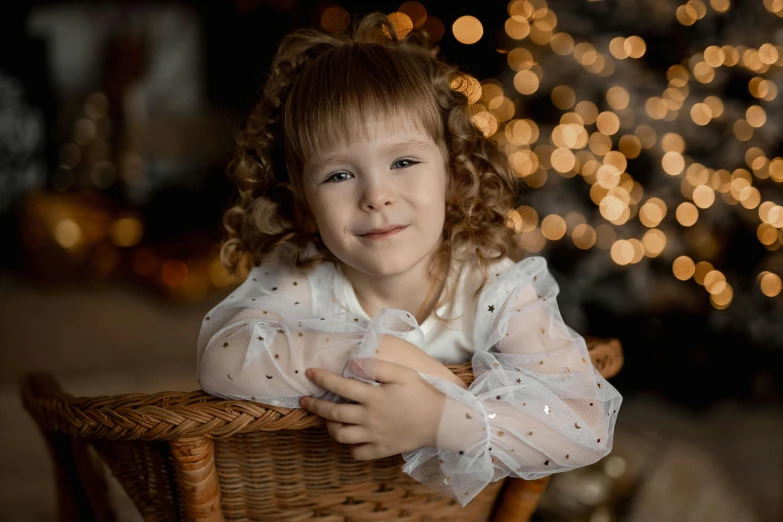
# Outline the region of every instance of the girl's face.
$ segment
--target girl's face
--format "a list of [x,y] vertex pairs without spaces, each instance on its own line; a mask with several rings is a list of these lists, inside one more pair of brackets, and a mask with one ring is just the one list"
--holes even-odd
[[[445,205],[448,182],[445,160],[437,144],[427,135],[416,130],[379,132],[376,139],[339,144],[326,151],[322,157],[308,159],[305,163],[303,177],[304,193],[325,246],[342,262],[362,272],[379,276],[398,275],[426,258],[440,245],[445,219]],[[362,236],[368,231],[403,224],[406,229],[378,240]]]

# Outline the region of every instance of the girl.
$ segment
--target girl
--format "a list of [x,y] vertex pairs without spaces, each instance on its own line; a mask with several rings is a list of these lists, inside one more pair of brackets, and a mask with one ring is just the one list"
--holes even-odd
[[[352,36],[333,36],[309,29],[296,31],[282,39],[261,99],[238,138],[238,155],[229,167],[240,193],[239,203],[224,214],[228,237],[221,249],[222,262],[231,272],[249,272],[243,284],[205,316],[198,341],[198,372],[201,388],[213,395],[308,410],[327,419],[328,432],[340,443],[350,444],[353,457],[364,460],[403,453],[405,473],[466,505],[489,482],[510,476],[534,479],[593,463],[609,453],[621,396],[591,365],[584,339],[564,324],[555,301],[559,290],[542,257],[524,258],[505,216],[516,200],[518,187],[505,158],[471,121],[471,109],[457,70],[439,60],[418,29],[400,39],[384,14],[372,12],[355,25]],[[468,388],[443,365],[472,361],[475,382]]]

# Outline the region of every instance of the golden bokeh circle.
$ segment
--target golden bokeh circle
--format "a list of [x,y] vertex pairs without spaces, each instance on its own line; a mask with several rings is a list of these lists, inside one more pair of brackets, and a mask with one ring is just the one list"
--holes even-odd
[[703,54],[705,63],[714,68],[722,66],[724,62],[725,58],[725,53],[719,46],[715,45],[710,45],[705,49]]
[[672,267],[673,272],[676,278],[683,281],[690,279],[695,274],[695,263],[689,256],[680,256],[674,260]]
[[618,132],[620,125],[619,117],[614,113],[610,111],[604,111],[597,116],[596,125],[599,131],[603,134],[609,136],[613,135]]
[[694,188],[693,195],[693,200],[697,207],[704,209],[711,207],[715,200],[715,193],[713,189],[706,185],[700,185]]
[[783,283],[778,275],[770,272],[761,277],[760,287],[762,292],[768,297],[775,297],[780,294],[780,293],[783,288]]
[[668,112],[668,108],[666,103],[661,97],[655,96],[651,96],[645,103],[645,110],[649,117],[656,120],[660,120],[664,118]]
[[517,40],[521,40],[525,38],[530,34],[531,30],[530,24],[523,16],[517,15],[513,15],[506,20],[504,27],[506,34],[511,38]]
[[539,84],[539,78],[535,73],[529,70],[521,70],[514,77],[513,83],[516,90],[523,95],[530,95],[537,91]]
[[609,105],[616,110],[621,110],[626,108],[630,102],[630,96],[627,90],[620,86],[613,86],[608,89],[606,97]]
[[704,126],[708,124],[711,120],[713,116],[712,109],[705,103],[695,103],[691,108],[690,114],[693,122],[700,126]]
[[573,52],[574,46],[575,45],[574,40],[568,33],[560,32],[552,35],[549,44],[553,51],[558,55],[565,56]]
[[634,135],[627,134],[620,137],[618,141],[618,150],[629,159],[635,159],[640,155],[642,148],[642,144],[639,138]]
[[597,235],[595,229],[586,223],[582,223],[575,227],[572,234],[572,239],[576,247],[583,250],[589,250],[596,242]]
[[695,10],[690,5],[684,4],[678,6],[675,12],[675,16],[678,22],[684,26],[690,26],[694,24],[697,19],[697,14]]
[[723,13],[729,10],[730,6],[730,0],[710,0],[710,5],[716,12]]
[[642,241],[645,251],[645,255],[652,258],[656,257],[662,253],[666,245],[667,240],[665,235],[661,230],[655,229],[649,229],[644,235]]
[[599,113],[597,106],[593,103],[586,100],[584,100],[577,103],[574,109],[575,112],[582,118],[585,125],[589,125],[595,123]]
[[649,228],[657,227],[663,219],[666,213],[657,205],[650,200],[649,200],[639,209],[639,218],[641,223],[645,226]]
[[719,118],[723,113],[724,107],[722,100],[716,96],[709,95],[704,99],[704,103],[708,106],[711,111],[713,119]]
[[626,38],[623,43],[623,47],[628,56],[635,59],[640,58],[645,54],[646,50],[646,44],[642,38],[638,36],[633,35]]
[[541,229],[544,236],[545,237],[550,240],[559,240],[566,234],[566,222],[561,216],[554,214],[550,214],[543,219],[541,223]]
[[[414,27],[411,17],[405,13],[397,11],[389,14],[388,18],[394,27],[398,39],[404,38]],[[384,32],[388,37],[388,32],[384,25],[383,28]]]
[[576,159],[573,152],[567,148],[561,148],[556,149],[552,152],[550,160],[553,168],[560,173],[565,173],[570,171],[574,168]]
[[609,44],[609,50],[611,55],[615,58],[621,60],[625,59],[629,57],[629,55],[625,48],[625,37],[618,36],[612,39]]
[[598,156],[603,156],[611,150],[612,145],[612,141],[610,137],[596,131],[591,134],[588,143],[591,151]]
[[679,153],[683,153],[685,149],[685,143],[683,138],[678,134],[674,132],[668,132],[662,137],[661,142],[661,147],[664,152],[668,152],[673,151]]
[[763,126],[767,119],[767,116],[765,111],[761,106],[757,105],[753,105],[747,109],[746,114],[746,119],[749,125],[755,128],[758,128]]
[[483,35],[483,26],[478,18],[468,15],[460,17],[452,24],[452,31],[456,40],[464,44],[469,45],[474,44],[480,40]]
[[725,289],[727,285],[726,279],[724,274],[717,270],[712,270],[704,276],[704,286],[708,293],[713,294],[713,295],[722,293]]
[[537,228],[539,219],[537,211],[529,206],[521,206],[516,209],[521,219],[521,232],[530,232]]
[[775,243],[778,239],[779,234],[777,229],[768,223],[761,223],[757,229],[757,237],[760,242],[764,245],[771,245]]
[[689,227],[696,223],[699,214],[696,206],[689,202],[683,202],[676,208],[676,216],[677,220],[682,226]]
[[620,239],[613,243],[610,250],[610,256],[615,263],[621,266],[630,264],[634,259],[636,252],[632,243],[626,240]]
[[661,163],[664,170],[668,175],[675,176],[681,174],[685,167],[685,161],[683,156],[679,152],[669,151],[664,154]]
[[515,71],[530,70],[535,63],[534,57],[530,51],[524,47],[517,47],[508,52],[507,61],[510,67]]

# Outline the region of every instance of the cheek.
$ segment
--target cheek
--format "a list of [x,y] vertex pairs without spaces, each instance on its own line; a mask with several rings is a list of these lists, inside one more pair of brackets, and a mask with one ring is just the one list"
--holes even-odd
[[349,220],[347,216],[346,207],[338,203],[325,201],[318,202],[318,210],[316,216],[319,226],[325,229],[329,229],[337,233],[347,226]]
[[425,182],[419,183],[414,192],[417,196],[417,203],[420,208],[428,208],[432,211],[445,207],[446,191],[446,185],[442,179],[433,177]]

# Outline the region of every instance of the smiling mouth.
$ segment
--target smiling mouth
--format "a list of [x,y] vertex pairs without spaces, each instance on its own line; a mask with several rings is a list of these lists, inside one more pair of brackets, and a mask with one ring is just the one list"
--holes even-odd
[[372,239],[378,239],[394,235],[406,229],[408,227],[406,226],[402,227],[399,227],[386,232],[380,233],[368,234],[358,236],[360,237]]

